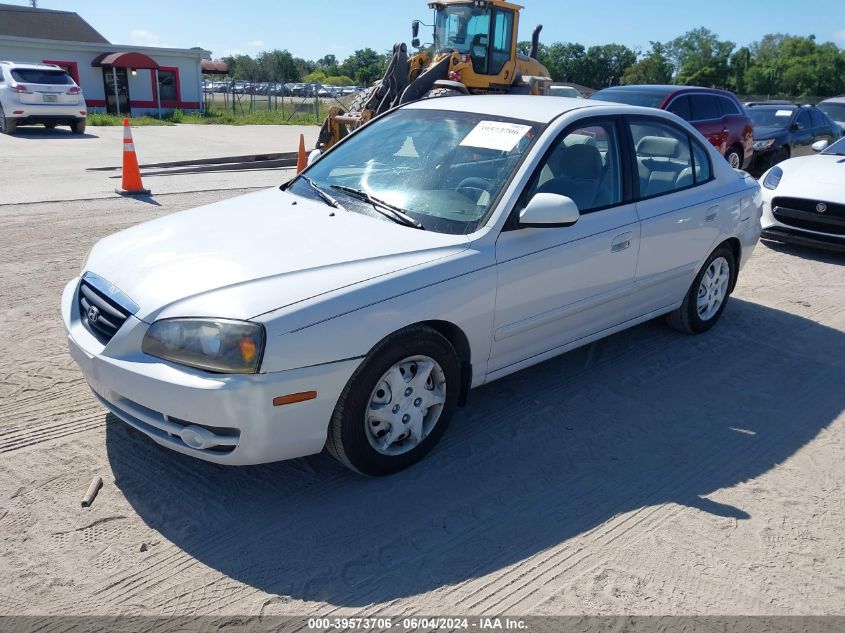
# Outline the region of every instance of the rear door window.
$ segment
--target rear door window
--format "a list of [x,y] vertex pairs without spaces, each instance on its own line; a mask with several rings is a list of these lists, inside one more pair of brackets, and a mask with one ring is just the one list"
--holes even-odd
[[23,83],[42,84],[69,85],[73,83],[72,78],[65,72],[61,70],[33,69],[17,68],[11,70],[11,76],[15,81]]
[[708,94],[695,94],[689,96],[692,112],[692,120],[697,121],[703,121],[717,119],[721,117],[721,113],[715,96]]
[[688,121],[692,118],[689,96],[682,96],[673,100],[667,109],[667,110]]
[[[639,194],[641,199],[654,197],[693,186],[696,182],[689,138],[686,133],[662,121],[646,120],[635,120],[630,123],[630,130],[635,151],[639,182]],[[699,177],[704,178],[706,173],[702,172]],[[702,166],[706,163],[702,159]]]

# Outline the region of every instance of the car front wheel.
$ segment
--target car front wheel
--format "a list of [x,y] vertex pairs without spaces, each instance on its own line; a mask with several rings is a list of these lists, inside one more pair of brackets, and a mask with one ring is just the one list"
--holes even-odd
[[725,158],[732,168],[737,169],[741,169],[743,162],[743,153],[741,149],[737,146],[732,146],[725,155]]
[[430,451],[444,433],[457,404],[460,386],[460,364],[453,346],[442,334],[427,326],[412,326],[391,335],[374,348],[350,379],[338,401],[330,425],[326,447],[333,456],[346,466],[362,474],[378,476],[394,473],[416,463]]
[[667,321],[670,326],[679,331],[690,334],[703,333],[715,325],[726,307],[736,274],[736,262],[732,250],[723,244],[712,253],[696,277],[687,293],[681,306],[667,315]]

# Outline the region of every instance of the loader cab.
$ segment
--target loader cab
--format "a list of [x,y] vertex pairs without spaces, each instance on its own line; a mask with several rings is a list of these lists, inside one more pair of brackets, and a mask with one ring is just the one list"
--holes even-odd
[[433,3],[428,5],[435,9],[434,50],[435,56],[456,52],[464,59],[471,62],[473,74],[498,77],[505,80],[511,79],[513,71],[519,6],[501,2],[476,0],[472,2],[455,2]]

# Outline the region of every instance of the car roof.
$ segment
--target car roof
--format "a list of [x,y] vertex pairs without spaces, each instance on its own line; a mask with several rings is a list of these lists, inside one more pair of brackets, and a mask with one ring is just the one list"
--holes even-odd
[[666,95],[683,92],[688,93],[695,92],[728,96],[735,96],[727,91],[718,89],[698,86],[655,84],[634,84],[628,85],[612,86],[601,90],[598,92],[631,92],[643,94]]
[[839,95],[837,96],[825,99],[818,103],[845,103],[845,95]]
[[444,110],[514,118],[541,123],[548,123],[561,115],[573,110],[585,108],[594,108],[602,106],[633,108],[637,110],[652,113],[654,109],[649,109],[609,102],[562,97],[518,95],[471,95],[418,100],[404,107],[415,109]]
[[63,70],[56,65],[52,64],[26,63],[2,60],[0,63],[8,65],[17,68],[25,69],[44,70]]

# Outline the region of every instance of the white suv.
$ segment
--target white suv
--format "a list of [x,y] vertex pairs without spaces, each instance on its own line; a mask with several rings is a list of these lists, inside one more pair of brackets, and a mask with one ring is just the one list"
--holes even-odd
[[0,133],[12,134],[19,125],[42,124],[49,128],[59,125],[69,125],[73,133],[80,134],[85,132],[87,111],[82,91],[72,78],[62,69],[55,65],[23,63],[0,61]]

